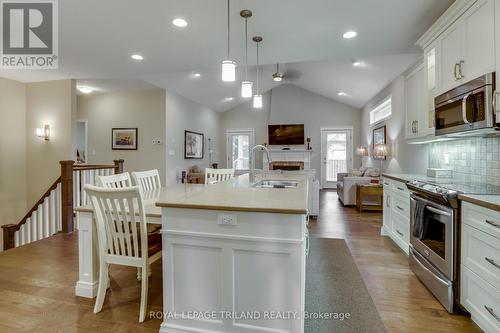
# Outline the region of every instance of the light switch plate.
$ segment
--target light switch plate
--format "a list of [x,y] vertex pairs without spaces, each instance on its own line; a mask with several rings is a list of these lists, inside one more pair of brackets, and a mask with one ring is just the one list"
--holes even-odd
[[218,214],[218,224],[221,225],[227,225],[236,226],[237,224],[237,216],[233,214]]

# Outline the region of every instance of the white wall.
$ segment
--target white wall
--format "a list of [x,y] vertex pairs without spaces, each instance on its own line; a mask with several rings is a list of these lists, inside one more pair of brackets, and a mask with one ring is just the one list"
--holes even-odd
[[[367,147],[371,153],[373,129],[386,124],[387,145],[389,145],[390,155],[383,163],[383,168],[384,172],[425,174],[428,164],[428,145],[410,145],[406,143],[405,136],[405,81],[404,76],[399,76],[371,100],[362,110],[362,131],[361,144]],[[370,126],[369,121],[369,112],[389,95],[392,95],[392,116],[385,121],[374,126]],[[364,161],[365,165],[380,167],[380,160],[375,160],[365,156]]]
[[[320,128],[332,126],[352,126],[354,130],[353,135],[353,147],[357,147],[359,143],[361,124],[360,110],[342,103],[311,92],[291,84],[282,84],[264,95],[264,109],[257,111],[251,107],[251,100],[223,113],[221,118],[222,134],[229,128],[256,128],[256,143],[267,142],[267,124],[305,124],[305,136],[311,138],[311,145],[313,149],[312,162],[312,168],[316,169],[318,178],[321,170],[321,147]],[[355,154],[353,166],[360,166],[360,160]],[[222,149],[225,152],[225,141],[221,141]]]
[[[0,192],[0,225],[18,223],[27,211],[26,190],[27,192],[26,179],[26,112],[25,107],[26,89],[26,85],[16,81],[0,78]],[[0,229],[0,252],[3,248],[3,238]]]
[[[177,178],[183,170],[187,170],[190,166],[197,165],[203,169],[209,166],[210,162],[215,163],[220,161],[219,151],[220,117],[219,113],[204,106],[181,96],[167,91],[165,96],[166,124],[166,138],[165,142],[167,171],[166,172],[166,185],[172,185],[177,182]],[[185,130],[203,133],[205,137],[204,154],[204,159],[184,159],[184,134]],[[209,160],[208,143],[208,138],[212,139],[213,156],[212,161]]]
[[[88,119],[88,146],[87,159],[89,164],[112,164],[114,159],[123,159],[125,171],[136,171],[154,169],[159,169],[163,184],[165,180],[165,152],[164,145],[152,145],[152,139],[164,139],[165,134],[165,91],[161,89],[152,89],[154,90],[130,91],[109,93],[77,96],[77,111],[78,119]],[[138,149],[129,151],[111,150],[111,129],[120,128],[138,128]]]

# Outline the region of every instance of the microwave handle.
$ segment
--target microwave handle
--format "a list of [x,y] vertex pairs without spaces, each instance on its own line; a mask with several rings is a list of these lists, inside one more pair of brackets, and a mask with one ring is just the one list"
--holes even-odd
[[469,124],[469,122],[467,118],[467,100],[471,95],[472,94],[468,94],[464,96],[462,100],[462,117],[465,124]]

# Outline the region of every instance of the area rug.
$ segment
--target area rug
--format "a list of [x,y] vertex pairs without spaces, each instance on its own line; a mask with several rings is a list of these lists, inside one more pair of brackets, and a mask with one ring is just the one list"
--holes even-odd
[[368,332],[372,333],[387,332],[385,327],[362,279],[345,241],[340,239],[310,238],[310,253],[307,259],[305,312],[307,316],[305,320],[305,333],[355,333]]

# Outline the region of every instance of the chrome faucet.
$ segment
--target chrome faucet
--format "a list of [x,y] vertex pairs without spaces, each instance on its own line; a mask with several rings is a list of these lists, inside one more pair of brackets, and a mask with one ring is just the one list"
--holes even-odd
[[264,150],[266,152],[268,164],[272,162],[269,149],[266,146],[262,145],[256,145],[251,149],[250,156],[250,172],[249,177],[250,181],[250,185],[253,185],[255,182],[255,159],[254,152],[258,149]]

